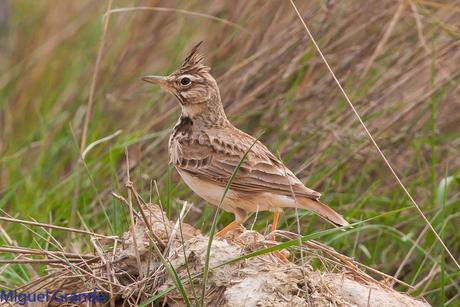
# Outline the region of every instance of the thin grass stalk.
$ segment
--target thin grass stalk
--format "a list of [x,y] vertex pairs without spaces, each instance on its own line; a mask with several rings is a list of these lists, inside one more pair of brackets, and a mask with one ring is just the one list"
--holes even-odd
[[206,289],[209,271],[209,262],[211,251],[212,243],[217,225],[217,223],[220,217],[220,212],[221,206],[230,187],[243,162],[254,145],[258,142],[259,137],[254,140],[254,141],[244,154],[237,165],[227,183],[223,194],[214,216],[213,221],[209,235],[208,243],[206,253],[203,278],[202,294],[200,304],[203,307],[204,307],[204,300],[206,293]]
[[347,102],[352,109],[364,130],[388,168],[411,202],[417,210],[420,215],[426,224],[429,225],[430,229],[456,266],[460,270],[460,265],[440,236],[423,212],[406,187],[401,180],[383,152],[382,151],[370,132],[353,104],[336,76],[315,40],[307,26],[304,20],[293,1],[294,0],[290,0],[292,5],[314,45],[328,69],[332,76],[345,98]]

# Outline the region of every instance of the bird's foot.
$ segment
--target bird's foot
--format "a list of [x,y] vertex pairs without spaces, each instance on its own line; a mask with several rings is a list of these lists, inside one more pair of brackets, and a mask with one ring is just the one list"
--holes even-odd
[[217,232],[215,236],[219,238],[223,238],[227,233],[233,230],[240,225],[240,223],[236,221],[233,221],[221,230]]
[[274,253],[273,251],[273,255],[284,263],[288,263],[289,261],[289,260],[285,254],[283,252],[279,251],[275,251]]

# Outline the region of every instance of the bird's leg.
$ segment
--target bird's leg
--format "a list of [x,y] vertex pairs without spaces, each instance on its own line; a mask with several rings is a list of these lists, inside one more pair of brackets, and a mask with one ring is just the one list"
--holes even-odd
[[240,225],[241,225],[245,222],[247,218],[247,214],[246,211],[238,207],[234,207],[233,210],[234,215],[235,213],[235,220],[229,224],[217,233],[216,236],[221,238],[227,234],[229,232],[233,230]]
[[241,224],[238,220],[235,220],[222,229],[216,233],[216,236],[221,238],[222,237],[226,235],[229,232],[233,230]]
[[[272,224],[271,229],[273,233],[275,230],[276,232],[279,221],[279,208],[274,208],[274,211]],[[289,262],[289,261],[285,255],[279,251],[275,251],[273,254],[279,259],[283,262]],[[276,237],[274,236],[273,235],[273,240],[276,241]]]
[[274,212],[273,216],[272,227],[271,225],[272,232],[277,230],[277,228],[279,220],[279,210],[278,208],[274,208]]

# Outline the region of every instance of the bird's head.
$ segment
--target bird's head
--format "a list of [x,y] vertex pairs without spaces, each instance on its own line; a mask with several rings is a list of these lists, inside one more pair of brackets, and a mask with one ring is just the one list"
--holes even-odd
[[209,72],[210,68],[203,63],[203,57],[199,52],[199,48],[202,42],[200,42],[192,48],[182,63],[174,72],[167,76],[146,76],[142,78],[144,81],[158,85],[163,89],[174,95],[181,104],[183,112],[193,115],[199,113],[216,104],[221,105],[219,90],[216,81]]

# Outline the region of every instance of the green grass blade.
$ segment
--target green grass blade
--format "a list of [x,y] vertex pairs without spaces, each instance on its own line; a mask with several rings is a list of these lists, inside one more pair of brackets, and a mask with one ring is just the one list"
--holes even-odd
[[252,148],[257,142],[260,137],[260,135],[251,145],[246,151],[240,160],[233,172],[227,183],[223,194],[218,207],[215,214],[209,235],[208,243],[206,252],[205,263],[204,267],[202,293],[201,297],[200,306],[204,306],[204,300],[206,293],[206,289],[209,272],[209,262],[211,251],[211,247],[220,213],[221,206],[230,187],[243,162]]

